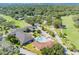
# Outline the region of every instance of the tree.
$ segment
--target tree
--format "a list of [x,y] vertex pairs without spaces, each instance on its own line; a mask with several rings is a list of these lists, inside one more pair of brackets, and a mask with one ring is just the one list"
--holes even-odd
[[0,23],[5,22],[7,21],[2,17],[0,15]]
[[75,24],[73,25],[77,28],[79,28],[79,15],[75,15],[77,16],[73,16],[73,20]]
[[53,21],[53,25],[57,28],[59,28],[60,25],[61,27],[62,22],[61,24],[62,20],[58,19],[56,19]]
[[46,20],[48,25],[52,25],[52,21],[53,21],[51,16],[49,15],[50,16],[46,16]]
[[33,34],[34,37],[36,37],[40,36],[41,31],[39,30],[35,30]]
[[20,54],[20,49],[19,51],[20,48],[12,44],[8,41],[4,40],[6,41],[1,41],[0,44],[0,55],[16,55]]
[[74,23],[75,27],[79,28],[79,21],[75,21],[75,25]]
[[16,45],[20,45],[20,43],[18,39],[17,39],[15,35],[8,35],[6,39],[7,40],[11,42],[12,44]]
[[54,33],[50,30],[47,30],[47,31],[51,36],[55,37]]
[[33,18],[33,17],[30,16],[30,17],[25,18],[25,22],[29,23],[29,24],[33,25],[35,22]]
[[46,48],[42,49],[42,54],[47,55],[63,55],[64,53],[64,49],[61,45],[57,43],[58,44],[56,44],[51,48]]

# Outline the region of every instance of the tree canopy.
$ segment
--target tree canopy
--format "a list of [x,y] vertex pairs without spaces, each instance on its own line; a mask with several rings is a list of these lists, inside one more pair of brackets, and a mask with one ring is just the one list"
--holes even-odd
[[64,49],[61,45],[57,43],[58,44],[56,44],[51,48],[45,48],[42,50],[42,54],[47,55],[63,55],[64,53]]

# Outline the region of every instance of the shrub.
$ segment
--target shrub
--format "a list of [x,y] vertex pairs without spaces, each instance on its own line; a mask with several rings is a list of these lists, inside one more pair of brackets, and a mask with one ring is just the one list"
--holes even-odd
[[42,54],[47,55],[63,55],[64,53],[64,49],[60,44],[56,43],[52,48],[46,48],[42,49]]

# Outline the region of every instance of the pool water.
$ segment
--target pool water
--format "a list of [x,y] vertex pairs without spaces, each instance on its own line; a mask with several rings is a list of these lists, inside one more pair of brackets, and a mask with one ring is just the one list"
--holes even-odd
[[35,41],[40,42],[46,42],[48,39],[46,37],[40,36],[42,37],[37,37],[36,36]]

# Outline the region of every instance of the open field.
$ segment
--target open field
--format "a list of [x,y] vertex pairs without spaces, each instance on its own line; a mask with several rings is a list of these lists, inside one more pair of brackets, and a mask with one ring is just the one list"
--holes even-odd
[[16,26],[18,26],[22,28],[28,25],[29,25],[31,24],[27,24],[24,20],[16,20],[9,16],[4,15],[0,14],[0,16],[6,19],[8,23],[9,22],[14,22]]
[[78,29],[74,26],[74,23],[72,18],[73,16],[71,14],[70,16],[66,16],[62,17],[62,24],[66,25],[66,29],[63,29],[63,32],[67,34],[68,37],[67,37],[71,42],[72,40],[72,42],[76,47],[79,51],[79,33]]

